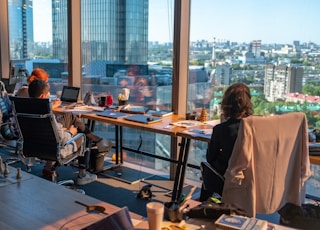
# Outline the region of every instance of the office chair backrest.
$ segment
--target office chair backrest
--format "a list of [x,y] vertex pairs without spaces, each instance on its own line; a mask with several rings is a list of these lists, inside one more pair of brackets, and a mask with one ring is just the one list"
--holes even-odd
[[26,157],[37,157],[44,160],[50,160],[55,161],[60,160],[59,149],[59,138],[55,129],[53,122],[53,115],[51,111],[50,104],[48,99],[14,97],[13,99],[12,97],[14,114],[18,122],[18,127],[22,136],[23,146],[23,155]]
[[200,168],[202,177],[202,181],[203,189],[209,191],[209,193],[208,195],[212,193],[216,193],[221,196],[224,184],[224,179],[223,175],[219,174],[220,173],[207,162],[201,162],[200,164]]
[[12,102],[13,101],[15,108],[15,112],[17,113],[24,114],[22,113],[29,114],[36,114],[41,115],[48,114],[51,112],[51,108],[50,104],[49,99],[32,98],[18,97],[11,97]]
[[278,210],[288,202],[299,205],[302,203],[305,194],[303,192],[304,183],[311,175],[308,151],[308,142],[307,121],[304,113],[297,112],[288,114],[269,116],[265,117],[251,116],[242,120],[240,124],[238,136],[233,149],[228,168],[225,174],[225,182],[222,197],[222,201],[226,203],[232,203],[245,210],[249,216],[255,216],[256,213],[263,214],[268,214],[273,213]]

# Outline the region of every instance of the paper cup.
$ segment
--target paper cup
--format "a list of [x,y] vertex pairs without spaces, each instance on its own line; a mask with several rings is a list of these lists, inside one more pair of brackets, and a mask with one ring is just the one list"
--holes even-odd
[[161,230],[162,223],[163,219],[164,210],[164,206],[162,203],[158,202],[148,202],[146,206],[147,210],[147,214],[149,227],[149,230]]

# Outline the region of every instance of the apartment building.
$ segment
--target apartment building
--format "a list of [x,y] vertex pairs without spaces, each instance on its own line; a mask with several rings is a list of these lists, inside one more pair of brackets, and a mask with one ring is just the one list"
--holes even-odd
[[282,65],[277,66],[273,64],[267,64],[265,70],[264,89],[264,93],[267,100],[269,101],[284,100],[284,95],[289,93],[296,92],[301,92],[302,88],[303,68],[301,67],[293,67]]

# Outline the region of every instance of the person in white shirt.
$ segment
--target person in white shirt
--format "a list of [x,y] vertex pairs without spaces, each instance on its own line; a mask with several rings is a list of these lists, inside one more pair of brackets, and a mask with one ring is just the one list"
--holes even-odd
[[[86,134],[87,137],[91,137],[93,141],[98,141],[97,145],[99,150],[99,143],[103,142],[101,138],[95,135],[89,130],[87,128],[82,122],[71,113],[65,113],[69,115],[60,117],[60,119],[54,119],[56,126],[57,126],[58,134],[61,139],[64,143],[70,139],[71,137],[75,135],[82,129],[82,132]],[[29,84],[28,91],[30,97],[37,98],[48,98],[50,94],[50,88],[48,83],[42,80],[36,79]],[[80,166],[79,174],[77,180],[77,184],[82,185],[95,181],[98,177],[94,174],[89,174],[86,170],[88,162],[86,160],[87,156],[83,157],[79,157],[79,168]],[[44,170],[45,171],[51,172],[51,169],[53,162],[47,161]],[[66,155],[71,154],[73,150],[71,146],[68,148],[64,149],[62,155]],[[106,146],[111,144],[107,143]],[[75,144],[79,145],[80,143]]]

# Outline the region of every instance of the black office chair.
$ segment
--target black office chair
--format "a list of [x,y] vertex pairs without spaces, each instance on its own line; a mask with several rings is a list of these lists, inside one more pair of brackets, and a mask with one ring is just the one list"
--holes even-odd
[[[17,124],[20,135],[18,142],[20,142],[22,147],[19,151],[18,155],[22,158],[21,160],[23,163],[25,158],[35,157],[41,160],[50,161],[54,161],[55,163],[52,168],[53,173],[57,167],[69,163],[75,159],[80,155],[84,155],[86,148],[85,146],[86,138],[84,134],[80,133],[71,138],[64,146],[58,135],[58,131],[54,123],[54,115],[51,110],[51,106],[48,99],[30,98],[14,97],[12,98],[13,106],[13,113],[17,121]],[[82,137],[81,143],[81,147],[76,151],[71,154],[64,157],[61,153],[61,149],[68,145],[73,145],[74,141]],[[73,183],[72,179],[64,182],[64,183]]]
[[213,196],[217,197],[221,197],[223,189],[224,181],[225,180],[223,176],[219,173],[207,162],[201,162],[200,166],[201,174],[202,185],[200,197],[200,201],[204,201],[208,199],[209,197]]

